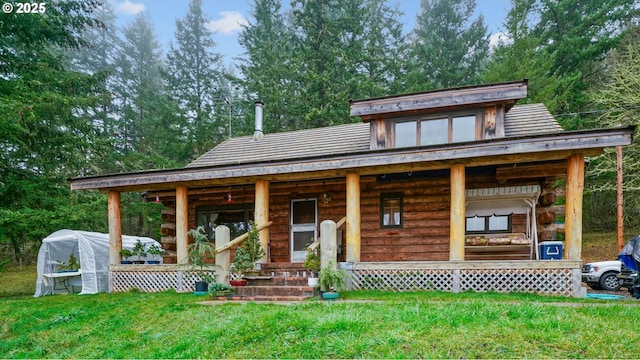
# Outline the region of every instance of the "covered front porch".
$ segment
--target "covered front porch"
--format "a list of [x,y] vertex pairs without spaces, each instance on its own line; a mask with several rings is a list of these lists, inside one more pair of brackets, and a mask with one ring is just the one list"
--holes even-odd
[[[338,223],[334,230],[323,230],[322,226],[317,226],[316,234],[322,243],[336,243],[329,254],[325,251],[321,256],[339,259],[339,265],[350,273],[350,288],[402,291],[414,290],[528,292],[570,296],[581,296],[580,268],[581,230],[581,204],[584,175],[584,155],[574,153],[566,159],[560,173],[567,175],[566,188],[565,248],[562,260],[541,261],[535,256],[527,260],[510,260],[497,256],[493,260],[477,261],[465,260],[468,254],[465,241],[467,210],[470,200],[467,185],[475,175],[466,175],[477,172],[462,164],[453,164],[447,170],[448,217],[446,221],[427,219],[426,224],[449,224],[445,230],[427,229],[434,238],[442,238],[438,233],[444,232],[447,246],[427,241],[422,245],[399,235],[396,242],[406,242],[403,248],[412,249],[420,246],[425,254],[403,261],[387,261],[393,254],[382,256],[377,261],[373,259],[383,248],[363,230],[362,220],[372,216],[369,204],[362,205],[363,185],[367,191],[376,191],[370,172],[346,172],[340,185],[340,178],[324,179],[300,179],[297,183],[307,183],[308,189],[321,184],[325,187],[344,188],[344,194],[334,191],[329,192],[333,206],[324,208],[315,215],[323,223]],[[163,244],[177,264],[156,266],[120,265],[119,249],[120,219],[119,191],[108,190],[111,245],[110,268],[113,291],[124,291],[133,288],[149,291],[172,289],[191,292],[194,280],[185,269],[189,240],[187,231],[197,225],[197,207],[190,203],[190,199],[200,199],[208,191],[199,183],[176,186],[175,191],[167,190],[150,191],[147,196],[159,199],[175,209],[175,225],[170,227],[176,231],[163,238]],[[290,221],[293,214],[281,210],[277,202],[290,204],[291,196],[282,201],[282,195],[290,191],[290,184],[279,179],[265,180],[260,178],[251,186],[234,184],[235,208],[247,208],[239,204],[251,204],[254,222],[259,226],[274,223],[260,231],[261,243],[267,251],[263,263],[282,263],[301,261],[293,258],[296,242],[291,240]],[[227,243],[234,239],[215,236],[216,248],[226,247],[226,260],[215,259],[217,264],[228,264],[232,256]],[[321,203],[325,192],[316,190],[316,194],[307,193],[298,184],[300,193],[293,196],[307,199],[316,195]],[[526,226],[521,226],[531,238],[536,238],[535,227],[527,220]],[[222,281],[228,281],[230,275],[227,267],[222,269]],[[227,185],[206,187],[225,190]],[[252,189],[251,196],[238,189]],[[363,262],[363,237],[366,258]],[[425,222],[424,217],[418,217],[417,222]],[[309,244],[304,241],[302,251]],[[337,221],[344,213],[343,222]],[[534,241],[530,249],[535,251]],[[423,211],[431,209],[428,205]]]

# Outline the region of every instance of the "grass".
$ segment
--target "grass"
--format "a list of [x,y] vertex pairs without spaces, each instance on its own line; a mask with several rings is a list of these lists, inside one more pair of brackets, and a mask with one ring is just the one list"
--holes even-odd
[[629,356],[628,344],[640,342],[640,336],[627,325],[640,317],[640,305],[635,301],[604,302],[584,299],[574,300],[525,295],[424,292],[407,294],[355,292],[344,293],[345,298],[355,301],[331,302],[316,300],[290,305],[229,303],[215,306],[198,305],[203,298],[188,294],[167,292],[154,294],[132,293],[85,295],[61,295],[38,298],[20,297],[0,299],[0,358],[357,358],[422,358],[511,358],[518,357],[553,358],[620,358]]
[[[634,321],[640,318],[640,303],[636,300],[610,301],[550,297],[521,294],[420,292],[414,293],[396,293],[372,291],[346,292],[341,295],[345,302],[327,302],[315,300],[290,305],[229,303],[215,306],[205,306],[197,303],[205,299],[193,295],[170,292],[150,294],[134,293],[83,295],[61,295],[32,298],[35,287],[35,266],[21,268],[8,266],[0,276],[0,358],[358,358],[626,358],[633,354],[628,344],[639,343],[640,336],[633,328]],[[583,259],[602,260],[614,257],[605,251],[617,254],[616,234],[584,234]]]
[[[583,263],[606,260],[612,260],[617,258],[619,251],[618,246],[617,233],[613,232],[604,232],[600,233],[584,233],[583,238],[582,253]],[[623,237],[623,245],[625,245],[631,238],[640,232],[633,230],[627,230]]]
[[0,298],[13,296],[26,295],[33,295],[35,292],[35,286],[37,275],[36,264],[25,266],[5,266],[4,271],[0,271]]

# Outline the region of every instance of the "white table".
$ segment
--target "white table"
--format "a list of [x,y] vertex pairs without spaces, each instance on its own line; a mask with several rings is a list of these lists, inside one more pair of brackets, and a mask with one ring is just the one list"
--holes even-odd
[[[74,292],[74,287],[82,285],[81,277],[82,271],[80,268],[78,271],[68,272],[42,273],[43,278],[44,286],[50,288],[50,293],[55,295],[55,290],[65,290],[70,293]],[[62,287],[58,287],[60,284]]]

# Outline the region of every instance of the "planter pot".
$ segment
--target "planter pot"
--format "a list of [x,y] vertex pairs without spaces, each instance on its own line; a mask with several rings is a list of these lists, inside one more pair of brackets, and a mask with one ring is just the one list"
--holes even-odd
[[315,277],[309,277],[308,280],[308,286],[311,287],[316,287],[318,286],[319,278]]
[[145,261],[143,260],[135,260],[134,259],[133,264],[145,264]]
[[147,263],[150,264],[160,264],[160,260],[147,260]]
[[121,264],[133,264],[133,261],[129,260],[121,260]]
[[199,292],[197,293],[203,292],[207,292],[208,290],[208,283],[201,281],[196,281],[195,284],[195,292]]
[[321,294],[322,298],[326,300],[333,300],[338,298],[339,296],[339,294],[335,292],[325,292]]
[[231,280],[230,283],[231,286],[246,286],[248,282],[247,280]]

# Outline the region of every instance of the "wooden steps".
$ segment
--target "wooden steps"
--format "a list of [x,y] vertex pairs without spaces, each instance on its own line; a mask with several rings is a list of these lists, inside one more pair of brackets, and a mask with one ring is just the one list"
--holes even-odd
[[313,287],[309,287],[307,283],[307,277],[309,273],[300,263],[271,263],[262,265],[259,276],[244,276],[249,285],[233,287],[233,294],[225,297],[218,297],[217,300],[242,301],[303,301],[318,295],[318,289]]

